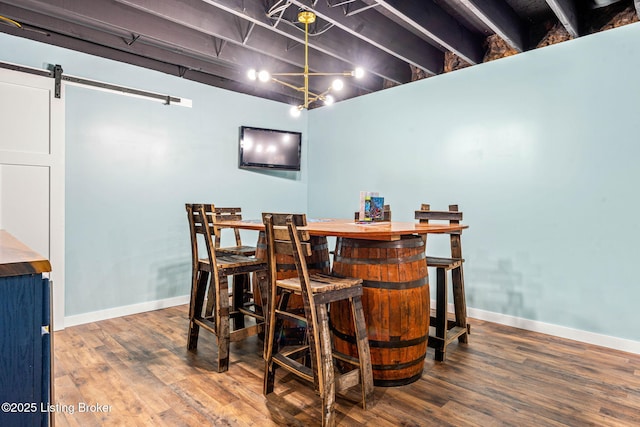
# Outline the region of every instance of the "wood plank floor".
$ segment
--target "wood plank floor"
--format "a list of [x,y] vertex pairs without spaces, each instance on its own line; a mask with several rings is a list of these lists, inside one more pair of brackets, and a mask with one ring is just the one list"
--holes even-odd
[[[320,425],[319,399],[307,384],[280,372],[276,378],[275,392],[267,398],[262,395],[263,362],[261,358],[261,342],[255,336],[231,346],[230,371],[222,374],[215,372],[216,343],[212,335],[202,330],[197,354],[186,351],[187,305],[68,328],[55,334],[55,356],[56,426],[305,426]],[[451,344],[447,362],[433,362],[433,349],[428,351],[422,379],[410,385],[390,388],[376,387],[374,401],[365,412],[359,405],[357,391],[337,399],[337,424],[347,426],[635,426],[640,425],[640,356],[472,319],[472,334],[468,345]],[[105,412],[83,411],[81,404],[109,405]]]

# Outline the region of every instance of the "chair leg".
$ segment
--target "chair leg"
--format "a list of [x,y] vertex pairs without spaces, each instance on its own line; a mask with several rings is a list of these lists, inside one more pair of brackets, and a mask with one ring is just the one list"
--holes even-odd
[[235,330],[245,328],[244,315],[237,310],[244,306],[244,295],[245,289],[249,288],[250,284],[249,274],[234,275],[232,280],[233,294],[232,300],[233,298],[232,310],[235,314],[233,315],[234,327]]
[[204,303],[204,296],[208,281],[209,273],[202,271],[194,272],[194,277],[192,283],[192,288],[189,312],[189,319],[190,319],[188,331],[187,348],[189,350],[195,350],[197,347],[200,327],[193,320],[201,317]]
[[[265,362],[265,371],[263,385],[263,394],[266,395],[273,392],[276,366],[273,362],[273,354],[277,351],[280,332],[283,323],[281,319],[276,320],[275,312],[277,307],[272,306],[278,303],[277,308],[281,310],[285,308],[288,301],[288,294],[283,294],[279,300],[276,287],[272,284],[272,288],[270,296],[270,302],[269,306],[263,305],[263,307],[267,307],[265,313],[265,321],[267,329],[265,336],[263,355]],[[263,304],[266,299],[262,296]]]
[[210,285],[207,290],[207,294],[205,312],[204,317],[208,319],[209,318],[213,315],[215,307],[216,307],[216,291],[215,286],[211,285]]
[[265,354],[266,342],[265,338],[268,332],[269,322],[268,299],[268,280],[267,271],[257,271],[254,276],[254,286],[257,286],[260,297],[260,301],[254,301],[255,313],[264,316],[263,330],[258,335],[263,342],[263,355]]
[[336,420],[334,408],[335,400],[335,382],[331,344],[331,338],[329,328],[329,321],[327,308],[327,304],[318,304],[315,308],[317,313],[318,331],[318,337],[320,342],[315,344],[316,351],[319,351],[319,358],[321,366],[318,366],[318,375],[320,382],[319,387],[322,400],[322,425],[327,427],[335,425]]
[[437,339],[435,349],[435,359],[438,361],[445,361],[446,357],[446,346],[447,324],[447,297],[447,273],[445,269],[441,268],[436,268],[436,287],[436,324],[435,326]]
[[366,410],[366,402],[372,400],[374,389],[371,360],[370,355],[370,349],[369,345],[362,301],[360,295],[350,299],[350,303],[352,310],[352,315],[354,326],[358,353],[362,394],[362,408]]
[[468,343],[468,336],[470,329],[467,322],[466,302],[464,284],[464,278],[462,266],[461,266],[452,270],[452,285],[454,301],[455,319],[456,325],[467,331],[458,337],[458,341],[461,343]]
[[195,268],[192,272],[192,277],[191,292],[189,308],[189,319],[193,319],[195,315],[195,311],[196,295],[198,290],[199,282],[201,276],[201,272]]
[[274,371],[275,365],[271,361],[271,359],[265,361],[265,373],[263,383],[263,395],[267,395],[273,392],[274,388],[275,376],[275,369]]
[[220,289],[216,289],[217,306],[215,315],[216,319],[215,323],[217,332],[218,344],[218,372],[224,372],[228,370],[229,362],[230,328],[229,330],[229,306],[228,283],[228,276],[222,274],[219,278]]
[[[255,275],[255,281],[254,286],[258,286],[260,295],[260,299],[259,304],[263,309],[263,313],[265,318],[265,322],[267,322],[269,316],[268,307],[268,293],[267,295],[269,285],[268,280],[267,271],[258,271]],[[258,305],[258,300],[254,302]],[[265,332],[266,330],[266,324],[265,326]]]

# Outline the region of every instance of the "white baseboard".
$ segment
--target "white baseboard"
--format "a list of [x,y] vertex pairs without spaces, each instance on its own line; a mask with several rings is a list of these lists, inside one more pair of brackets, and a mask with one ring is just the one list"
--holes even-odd
[[[640,354],[640,342],[581,330],[513,316],[468,307],[467,312],[469,317],[500,324],[555,336],[632,353]],[[65,317],[64,322],[64,327],[68,327],[140,313],[181,305],[188,304],[190,295],[175,297],[125,306]],[[449,304],[449,311],[453,313],[453,304]],[[431,300],[431,306],[435,307],[435,300]]]
[[[97,311],[64,317],[64,327],[69,327],[104,320],[161,309],[189,303],[190,295],[184,295],[165,299],[146,302]],[[62,328],[56,328],[57,331]]]
[[[468,317],[518,328],[582,342],[636,354],[640,354],[640,342],[606,335],[586,331],[517,317],[468,307],[467,312]],[[453,304],[449,304],[449,311],[454,312]],[[432,307],[435,307],[435,300],[431,300]]]

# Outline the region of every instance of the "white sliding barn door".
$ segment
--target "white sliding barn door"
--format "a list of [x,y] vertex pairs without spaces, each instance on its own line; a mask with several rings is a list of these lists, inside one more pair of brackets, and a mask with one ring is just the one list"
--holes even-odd
[[54,98],[54,79],[0,68],[0,228],[4,229],[51,261],[52,271],[49,276],[53,285],[53,318],[55,330],[64,328],[64,189],[65,185],[64,162],[64,98]]

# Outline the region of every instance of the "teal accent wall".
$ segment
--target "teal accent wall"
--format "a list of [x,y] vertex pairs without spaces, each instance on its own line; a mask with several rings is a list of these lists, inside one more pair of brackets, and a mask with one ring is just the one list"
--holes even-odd
[[[408,84],[309,112],[309,215],[353,217],[361,190],[378,191],[390,203],[394,220],[413,220],[413,212],[425,201],[435,209],[445,209],[451,203],[458,203],[470,228],[463,234],[467,302],[470,307],[632,340],[640,340],[636,319],[640,294],[637,261],[640,232],[639,212],[640,152],[637,125],[640,114],[640,23],[631,25]],[[434,252],[447,246],[436,237],[430,238],[429,246]]]
[[[67,86],[64,93],[66,109],[66,276],[65,309],[68,316],[189,294],[191,256],[185,202],[213,202],[220,206],[241,206],[246,218],[259,218],[262,210],[307,211],[307,149],[306,114],[298,119],[290,118],[287,105],[212,87],[133,66],[6,35],[0,33],[0,60],[40,68],[46,63],[61,64],[66,74],[192,99],[194,108],[173,106],[80,87]],[[238,169],[238,138],[240,125],[303,131],[302,172],[258,172]],[[247,232],[243,234],[246,243],[255,244],[258,234]],[[231,243],[231,236],[226,234],[223,243]]]

